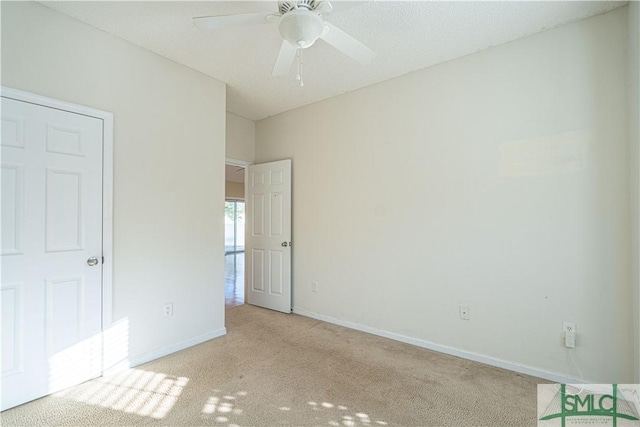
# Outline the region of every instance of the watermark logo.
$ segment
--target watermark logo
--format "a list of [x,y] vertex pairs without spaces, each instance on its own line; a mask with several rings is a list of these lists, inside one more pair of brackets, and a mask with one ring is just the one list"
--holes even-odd
[[538,384],[538,427],[568,426],[575,427],[589,426],[640,427],[640,384],[591,384],[587,385],[547,384]]

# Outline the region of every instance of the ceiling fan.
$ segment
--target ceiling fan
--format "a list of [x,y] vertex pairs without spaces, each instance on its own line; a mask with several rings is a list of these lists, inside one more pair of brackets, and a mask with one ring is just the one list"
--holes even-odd
[[283,39],[272,73],[273,77],[288,75],[294,60],[298,58],[298,79],[302,85],[302,50],[311,47],[318,39],[322,39],[340,51],[363,65],[370,63],[376,55],[371,49],[339,28],[328,22],[324,21],[323,16],[330,13],[334,9],[330,2],[319,0],[288,0],[278,2],[278,13],[251,13],[231,15],[199,17],[193,18],[193,24],[200,28],[207,30],[220,29],[225,27],[250,25],[268,23],[276,24]]

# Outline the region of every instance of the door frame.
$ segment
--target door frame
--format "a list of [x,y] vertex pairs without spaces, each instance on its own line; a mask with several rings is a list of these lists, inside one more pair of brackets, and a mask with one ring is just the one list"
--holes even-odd
[[[1,97],[47,107],[59,110],[101,119],[103,123],[102,146],[103,151],[102,166],[102,255],[104,259],[102,266],[102,333],[106,330],[113,320],[113,285],[112,281],[113,275],[113,113],[108,112],[47,97],[2,86],[0,87]],[[110,367],[104,366],[104,357],[103,359],[102,374]],[[103,356],[105,351],[103,346]]]
[[[245,213],[245,240],[246,238],[247,225],[250,219],[249,215],[250,215],[246,209],[247,195],[247,185],[246,185],[248,177],[248,167],[255,163],[243,160],[226,157],[225,160],[225,165],[229,165],[236,166],[244,168],[244,191]],[[243,287],[244,285],[245,305],[248,286],[247,271],[245,262],[244,275],[243,273],[244,281]],[[223,284],[224,282],[224,269],[223,271]],[[223,301],[224,299],[224,286],[223,288]],[[226,201],[226,193],[223,202]],[[245,247],[245,255],[246,253],[246,245]],[[223,242],[223,249],[224,247],[224,240]],[[223,207],[224,210],[224,204]]]

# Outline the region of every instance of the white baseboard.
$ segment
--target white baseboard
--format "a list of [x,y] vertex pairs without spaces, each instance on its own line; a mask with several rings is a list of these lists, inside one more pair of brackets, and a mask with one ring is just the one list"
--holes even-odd
[[209,340],[223,336],[227,333],[226,328],[223,328],[201,335],[172,346],[163,348],[155,351],[145,353],[128,359],[128,368],[132,368],[168,355],[193,346],[200,344]]
[[348,321],[342,320],[301,309],[294,308],[293,311],[296,314],[364,332],[438,352],[485,364],[558,383],[573,384],[584,383],[585,381],[580,380],[557,373],[544,370],[499,359],[488,356],[451,347],[382,330],[374,328]]

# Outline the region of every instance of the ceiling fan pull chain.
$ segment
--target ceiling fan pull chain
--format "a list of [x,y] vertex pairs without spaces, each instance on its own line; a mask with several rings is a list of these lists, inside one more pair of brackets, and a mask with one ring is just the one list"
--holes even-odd
[[302,49],[298,48],[297,52],[298,62],[298,70],[296,78],[300,83],[300,87],[304,86],[302,74],[303,74],[303,68]]

